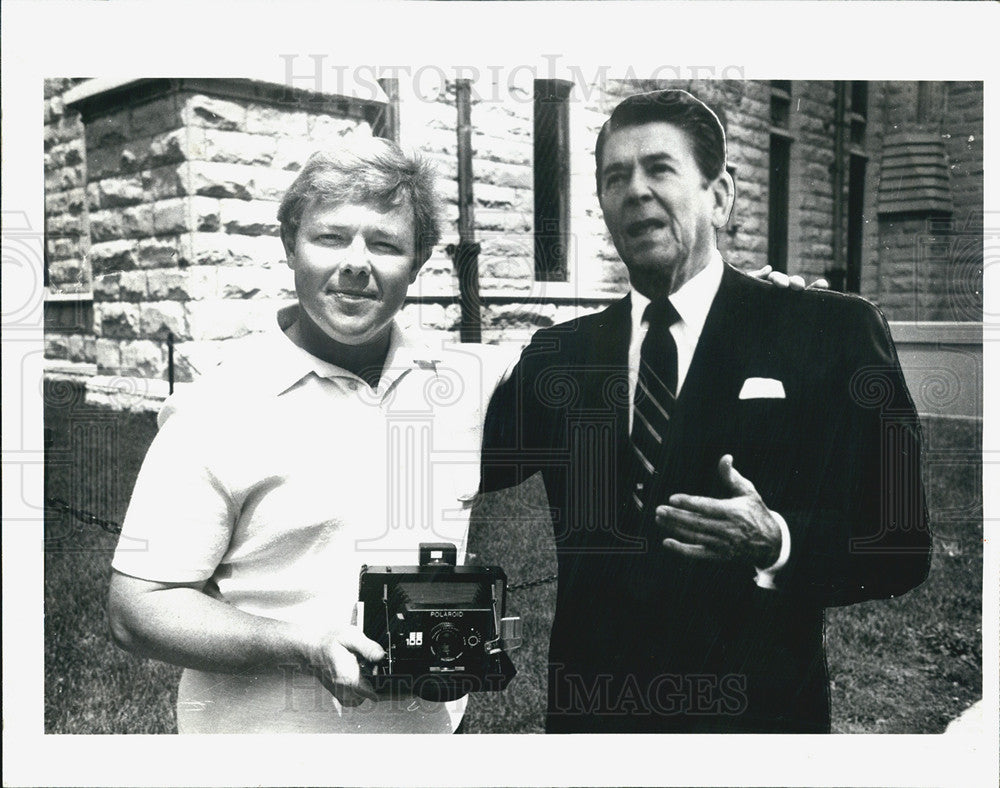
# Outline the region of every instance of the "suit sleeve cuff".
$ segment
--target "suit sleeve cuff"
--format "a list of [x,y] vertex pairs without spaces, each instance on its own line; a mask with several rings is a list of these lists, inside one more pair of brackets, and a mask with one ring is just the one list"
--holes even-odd
[[779,513],[771,511],[781,531],[781,543],[778,557],[774,564],[764,569],[758,568],[755,581],[758,587],[772,590],[776,589],[775,576],[788,562],[791,549],[791,536],[785,519]]

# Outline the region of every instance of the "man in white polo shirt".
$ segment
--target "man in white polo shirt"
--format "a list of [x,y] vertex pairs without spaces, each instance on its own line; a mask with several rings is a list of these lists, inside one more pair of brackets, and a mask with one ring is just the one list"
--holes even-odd
[[140,472],[114,559],[109,604],[111,629],[118,644],[131,652],[183,666],[177,708],[179,732],[452,732],[461,721],[465,699],[447,704],[377,697],[364,677],[364,665],[381,659],[384,651],[351,623],[361,564],[415,564],[420,541],[452,541],[464,556],[470,500],[478,484],[478,454],[484,404],[491,390],[477,357],[459,347],[422,347],[394,322],[410,286],[440,236],[433,173],[389,141],[359,138],[341,150],[313,155],[286,194],[279,210],[282,236],[299,303],[279,312],[270,330],[247,340],[226,362],[168,401],[159,417],[160,428]]

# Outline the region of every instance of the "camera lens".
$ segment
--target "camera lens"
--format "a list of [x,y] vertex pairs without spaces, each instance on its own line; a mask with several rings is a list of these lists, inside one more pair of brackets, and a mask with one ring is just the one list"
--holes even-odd
[[454,625],[450,623],[440,623],[431,631],[431,646],[433,653],[443,661],[452,661],[461,656],[464,643],[460,630]]

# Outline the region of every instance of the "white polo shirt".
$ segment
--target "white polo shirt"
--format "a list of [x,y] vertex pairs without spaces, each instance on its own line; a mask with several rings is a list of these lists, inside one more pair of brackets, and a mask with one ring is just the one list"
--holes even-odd
[[[478,486],[482,415],[497,380],[476,351],[461,345],[425,346],[408,338],[394,325],[385,370],[375,391],[352,373],[314,357],[292,343],[277,326],[242,342],[233,357],[166,402],[159,418],[160,428],[141,467],[112,566],[124,574],[159,582],[208,581],[208,592],[246,612],[286,621],[351,623],[361,565],[416,565],[419,542],[450,541],[464,558],[471,500]],[[353,709],[342,707],[311,675],[287,669],[233,676],[185,669],[178,694],[179,732],[449,732],[460,721],[465,703],[367,702]],[[294,307],[278,314],[283,327],[294,319]]]

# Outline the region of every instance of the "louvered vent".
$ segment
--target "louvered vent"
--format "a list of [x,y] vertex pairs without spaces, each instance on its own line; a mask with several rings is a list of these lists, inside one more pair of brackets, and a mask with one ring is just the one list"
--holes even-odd
[[931,132],[911,132],[886,137],[883,149],[878,196],[878,215],[906,213],[950,213],[953,207],[948,163],[944,142],[939,134]]

